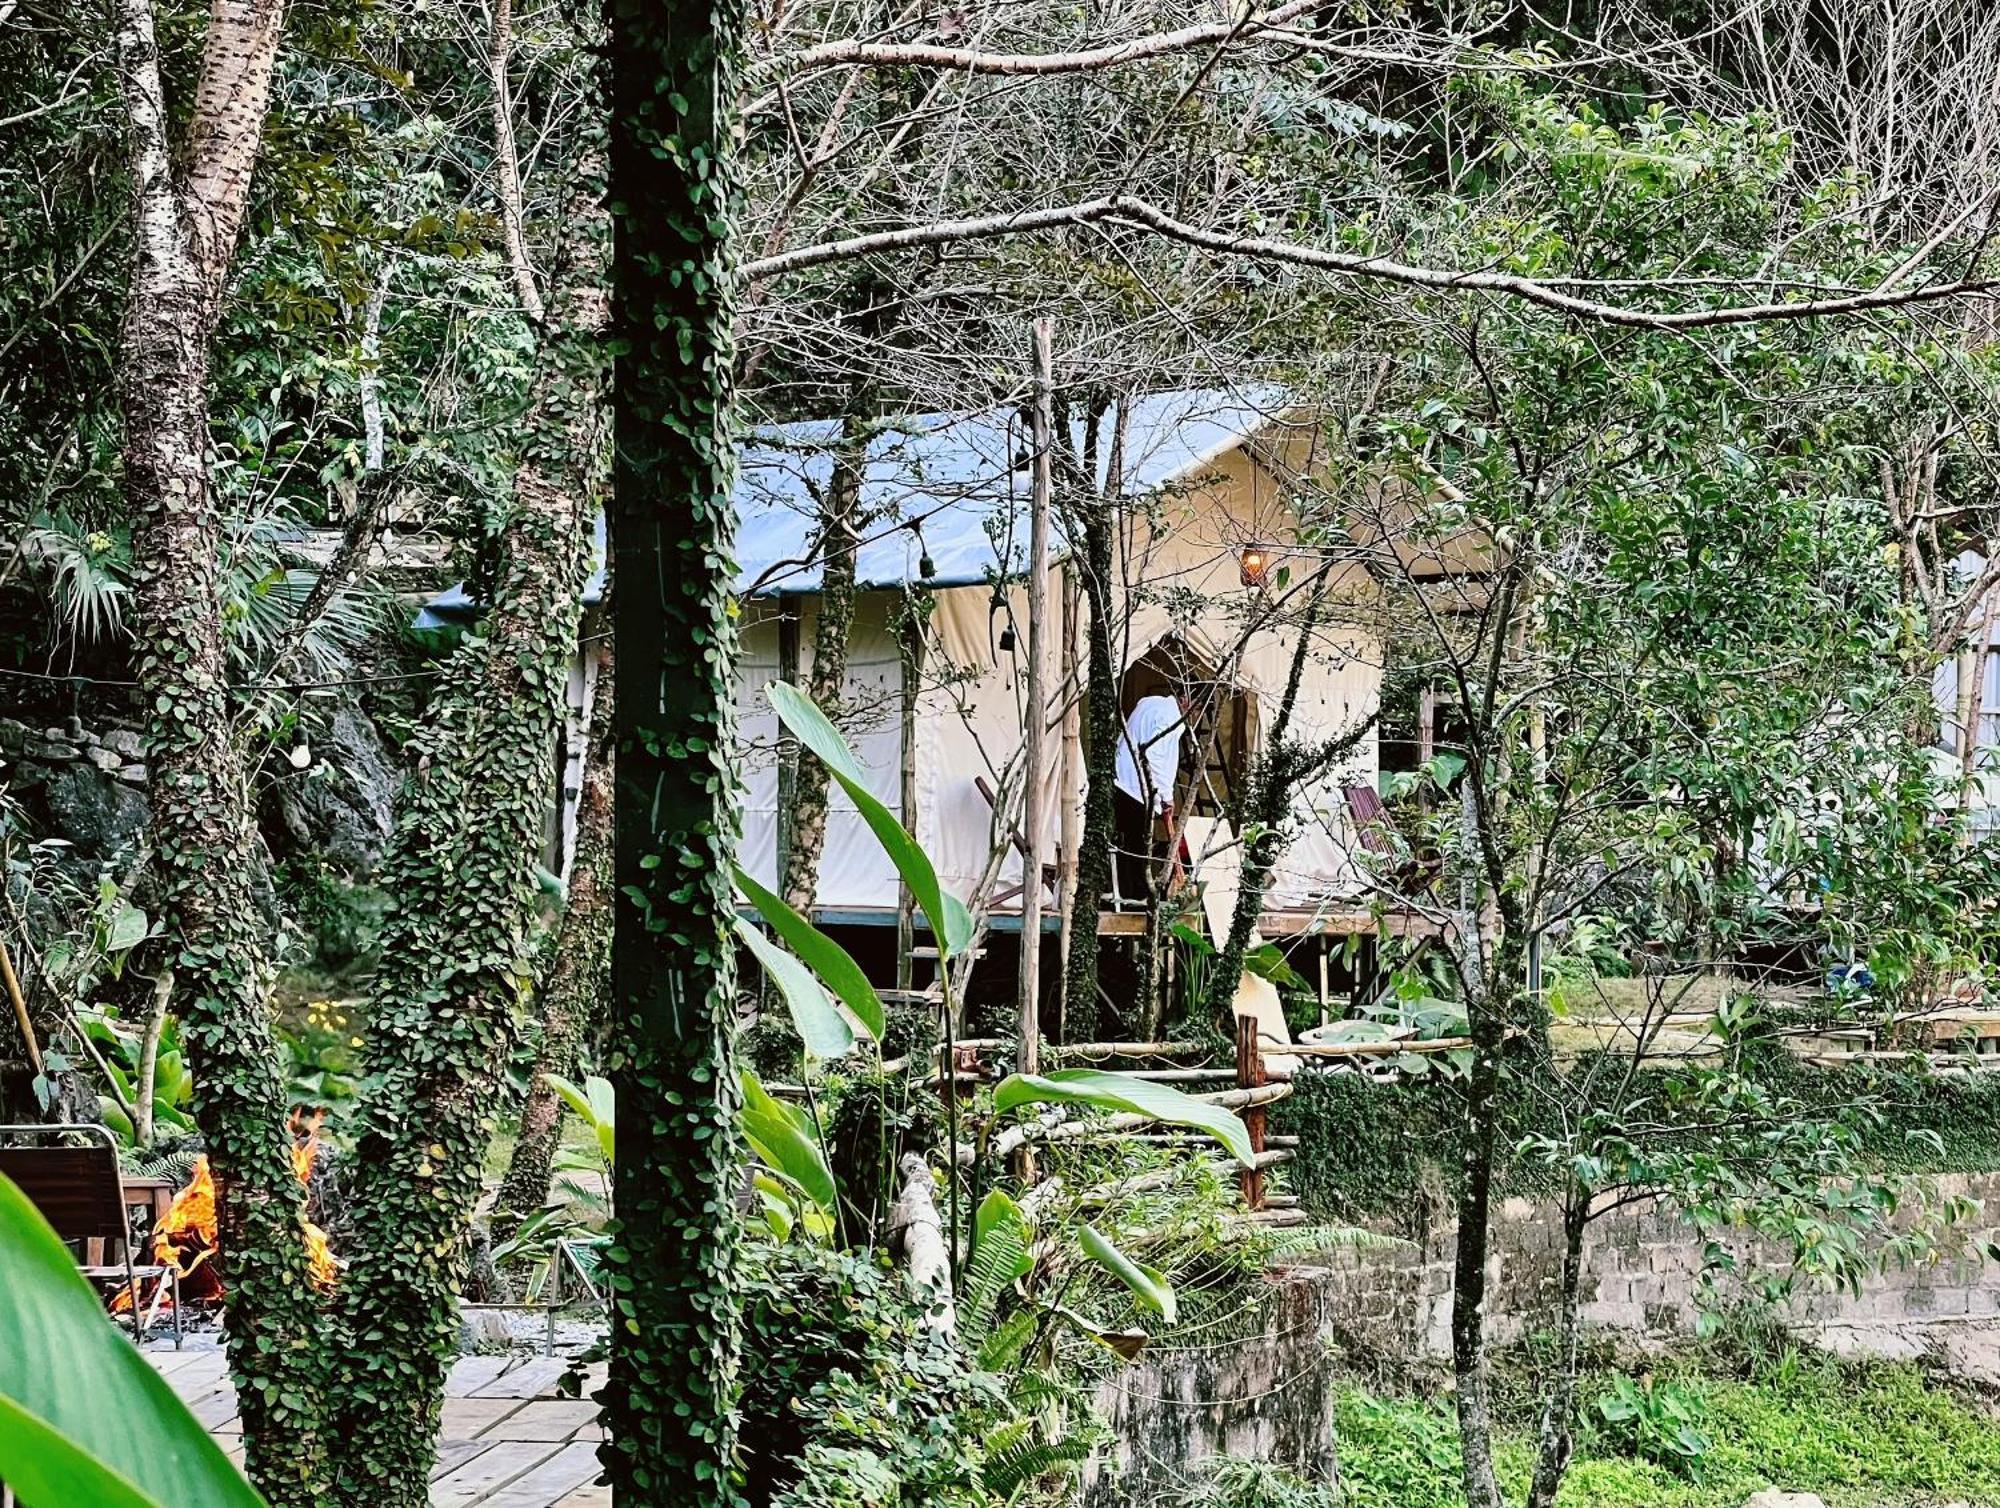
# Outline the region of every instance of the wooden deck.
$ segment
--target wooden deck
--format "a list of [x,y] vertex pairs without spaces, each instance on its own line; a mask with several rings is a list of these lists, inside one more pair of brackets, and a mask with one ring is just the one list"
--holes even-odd
[[[598,1473],[595,1452],[600,1433],[593,1402],[557,1397],[553,1387],[568,1364],[560,1357],[483,1355],[461,1358],[448,1376],[438,1463],[432,1477],[431,1504],[442,1508],[609,1508],[610,1487],[590,1485]],[[145,1354],[235,1461],[241,1462],[242,1445],[236,1398],[221,1351],[148,1348]],[[589,1372],[586,1393],[602,1385],[602,1366]]]

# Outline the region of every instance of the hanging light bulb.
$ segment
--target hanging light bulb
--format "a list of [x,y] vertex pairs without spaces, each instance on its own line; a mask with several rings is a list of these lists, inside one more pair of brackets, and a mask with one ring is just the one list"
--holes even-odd
[[1243,547],[1240,553],[1240,583],[1246,587],[1262,587],[1266,582],[1271,561],[1271,552],[1268,546],[1261,544],[1251,544]]

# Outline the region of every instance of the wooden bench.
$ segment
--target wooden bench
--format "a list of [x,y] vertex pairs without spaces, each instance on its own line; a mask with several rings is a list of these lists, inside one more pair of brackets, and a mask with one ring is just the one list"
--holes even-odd
[[[175,1347],[182,1341],[177,1269],[169,1264],[133,1261],[130,1203],[147,1210],[149,1231],[155,1203],[144,1193],[129,1201],[118,1161],[117,1144],[108,1128],[100,1125],[0,1125],[0,1137],[51,1136],[88,1137],[89,1145],[0,1145],[0,1172],[16,1184],[64,1241],[86,1243],[79,1270],[94,1282],[119,1282],[129,1302],[135,1340],[143,1344],[145,1323],[138,1285],[140,1278],[156,1279],[155,1307],[163,1290],[172,1289]],[[104,1261],[115,1242],[120,1261]]]

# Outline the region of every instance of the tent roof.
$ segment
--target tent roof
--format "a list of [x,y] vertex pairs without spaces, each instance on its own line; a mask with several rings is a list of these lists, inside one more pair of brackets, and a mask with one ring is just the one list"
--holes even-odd
[[[862,483],[861,511],[868,521],[857,557],[857,583],[863,587],[971,585],[1021,573],[1026,563],[1032,444],[1023,415],[1011,407],[924,415],[903,419],[869,441]],[[811,541],[819,499],[831,476],[842,429],[838,421],[811,421],[759,429],[744,446],[736,495],[739,513],[736,588],[746,596],[816,592],[822,579]],[[1286,394],[1275,386],[1234,389],[1188,389],[1145,395],[1133,400],[1126,429],[1124,496],[1139,497],[1186,477],[1280,419],[1288,406]],[[1107,452],[1098,458],[1100,485],[1110,464]]]
[[[857,558],[857,584],[863,588],[971,585],[1020,574],[1026,566],[1032,443],[1023,414],[1013,407],[906,417],[879,432],[867,446],[860,507],[868,520]],[[815,420],[758,428],[743,443],[735,494],[739,517],[734,588],[744,596],[770,596],[818,592],[822,574],[811,543],[819,499],[831,477],[843,427],[839,420]],[[1282,418],[1292,403],[1283,389],[1266,385],[1224,389],[1180,389],[1133,398],[1126,426],[1123,496],[1140,497],[1186,478]],[[436,627],[478,611],[461,582],[432,599],[417,615],[415,627]],[[586,604],[602,598],[604,525],[599,518],[597,565],[585,589]],[[1100,486],[1109,469],[1108,447],[1098,460]],[[1081,425],[1072,439],[1081,449]]]

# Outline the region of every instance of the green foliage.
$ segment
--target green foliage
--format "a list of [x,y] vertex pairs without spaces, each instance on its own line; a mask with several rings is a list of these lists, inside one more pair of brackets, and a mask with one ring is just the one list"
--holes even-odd
[[767,940],[753,924],[739,917],[736,924],[737,935],[776,986],[789,1009],[791,1020],[809,1060],[824,1060],[842,1057],[854,1048],[855,1034],[813,972],[791,954]]
[[[1676,1363],[1663,1363],[1655,1385],[1678,1388],[1710,1441],[1697,1482],[1681,1468],[1636,1455],[1586,1415],[1575,1461],[1559,1501],[1567,1508],[1738,1508],[1751,1494],[1769,1487],[1818,1494],[1836,1508],[1922,1508],[1941,1502],[2000,1503],[2000,1427],[1977,1401],[1926,1381],[1920,1367],[1904,1364],[1849,1364],[1821,1355],[1789,1351],[1766,1359],[1743,1374],[1707,1373]],[[1463,1508],[1457,1473],[1457,1431],[1448,1406],[1437,1401],[1376,1395],[1348,1388],[1336,1406],[1344,1501],[1358,1508]],[[1533,1421],[1527,1416],[1501,1420],[1500,1476],[1511,1500],[1518,1501],[1533,1466]],[[1608,1375],[1584,1377],[1585,1395],[1614,1384]]]
[[1607,1440],[1612,1446],[1679,1472],[1696,1482],[1701,1481],[1703,1462],[1713,1446],[1711,1436],[1703,1430],[1703,1412],[1698,1398],[1678,1382],[1646,1376],[1636,1378],[1620,1373],[1610,1378],[1608,1388],[1597,1397],[1592,1408]]
[[1113,1112],[1142,1114],[1165,1123],[1196,1128],[1214,1137],[1239,1161],[1247,1165],[1253,1158],[1242,1120],[1232,1112],[1191,1097],[1156,1082],[1093,1069],[1059,1069],[1040,1075],[1012,1074],[993,1092],[996,1116],[1031,1104],[1079,1104]]
[[0,1317],[0,1473],[25,1508],[62,1508],[89,1503],[107,1508],[164,1508],[197,1503],[211,1508],[260,1508],[261,1499],[153,1368],[107,1320],[96,1297],[53,1230],[10,1180],[0,1175]]
[[862,970],[847,952],[774,893],[765,888],[739,866],[734,870],[736,882],[774,931],[878,1041],[883,1037],[886,1025],[882,1002]]
[[957,897],[941,887],[929,857],[904,828],[902,821],[868,789],[866,776],[837,729],[802,691],[782,681],[767,686],[766,695],[782,723],[822,762],[859,811],[929,921],[943,958],[952,958],[970,945],[973,930],[971,917]]
[[739,1122],[746,1142],[767,1171],[777,1177],[792,1195],[793,1208],[788,1219],[802,1218],[808,1206],[830,1217],[836,1206],[836,1187],[815,1126],[803,1112],[770,1096],[756,1076],[746,1070],[741,1073],[742,1101]]
[[1151,1311],[1168,1327],[1176,1322],[1177,1306],[1173,1288],[1159,1269],[1134,1261],[1093,1226],[1086,1223],[1078,1231],[1079,1241],[1083,1254],[1113,1276],[1129,1290],[1142,1306]]
[[544,1074],[544,1080],[558,1097],[589,1130],[594,1139],[598,1156],[605,1169],[614,1168],[616,1163],[616,1102],[614,1086],[609,1081],[597,1075],[588,1075],[582,1087],[557,1074]]
[[1344,1500],[1336,1488],[1305,1480],[1281,1466],[1231,1457],[1221,1457],[1202,1464],[1197,1470],[1197,1480],[1171,1498],[1168,1508],[1334,1508]]
[[983,1434],[1007,1410],[996,1380],[979,1373],[951,1341],[928,1325],[896,1275],[870,1259],[814,1245],[751,1246],[746,1252],[742,1312],[746,1338],[741,1393],[744,1493],[752,1507],[830,1508],[834,1505],[938,1504],[942,1508],[973,1508],[989,1501],[981,1481]]

